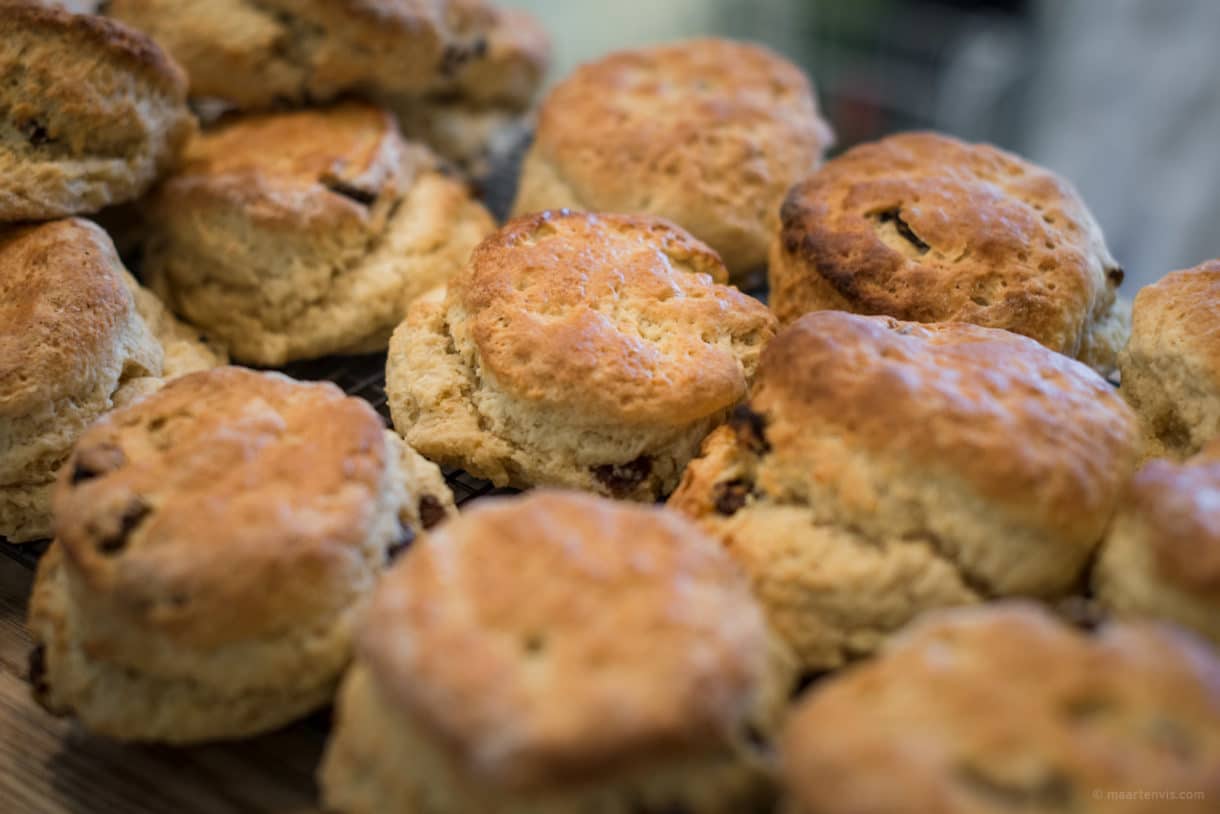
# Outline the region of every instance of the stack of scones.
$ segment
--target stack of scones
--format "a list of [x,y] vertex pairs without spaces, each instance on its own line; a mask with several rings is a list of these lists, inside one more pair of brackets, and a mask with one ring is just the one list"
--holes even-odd
[[[1068,181],[1009,152],[933,133],[899,133],[825,159],[834,139],[809,78],[760,45],[706,38],[615,52],[560,79],[535,106],[551,53],[543,22],[484,0],[0,0],[0,534],[9,546],[48,538],[29,605],[31,692],[45,709],[112,740],[179,745],[253,737],[335,704],[334,725],[318,773],[322,807],[340,814],[1005,814],[1160,814],[1164,798],[1106,795],[1104,789],[1178,790],[1174,812],[1214,814],[1220,795],[1220,262],[1172,273],[1132,298],[1087,206]],[[276,370],[296,361],[384,353],[391,430],[368,402]],[[526,145],[510,220],[499,224],[478,197],[494,168]],[[441,468],[522,492],[456,505]]]

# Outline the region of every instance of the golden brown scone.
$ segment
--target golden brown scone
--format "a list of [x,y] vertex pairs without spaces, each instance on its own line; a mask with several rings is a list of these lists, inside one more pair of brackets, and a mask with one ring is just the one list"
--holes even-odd
[[783,204],[780,233],[773,246],[769,271],[772,307],[784,324],[812,311],[829,309],[890,316],[916,322],[958,321],[1014,331],[1109,374],[1128,331],[1126,309],[1115,301],[1123,273],[1108,252],[1100,229],[1072,186],[1056,175],[995,147],[966,143],[935,133],[903,133],[849,150],[794,187]]
[[790,798],[787,814],[1158,814],[1214,814],[1220,794],[1220,660],[1199,641],[1166,628],[1140,624],[1112,624],[1092,638],[1060,623],[1041,608],[1006,602],[992,607],[941,612],[928,617],[890,643],[879,658],[816,687],[791,716],[782,739],[783,776]]
[[392,338],[387,367],[387,393],[396,428],[426,457],[506,486],[563,485],[614,497],[648,501],[670,492],[702,439],[745,394],[763,346],[773,335],[774,319],[761,303],[715,281],[726,277],[716,253],[669,222],[647,216],[599,215],[560,211],[515,219],[480,245],[442,298],[419,300]]
[[1121,616],[1161,618],[1192,629],[1220,646],[1220,442],[1215,442],[1190,461],[1181,464],[1159,459],[1146,464],[1129,484],[1108,533],[1092,577],[1094,592],[1103,607]]
[[659,507],[641,507],[573,493],[540,491],[524,497],[488,500],[421,541],[383,578],[358,632],[356,660],[339,696],[337,723],[319,774],[326,809],[347,814],[390,814],[427,811],[433,814],[632,814],[641,810],[725,814],[759,810],[769,798],[766,744],[773,735],[791,684],[791,662],[771,634],[741,572],[717,544],[684,519]]
[[403,141],[389,113],[367,105],[352,103],[325,109],[241,117],[204,134],[191,144],[183,169],[164,184],[147,206],[149,232],[143,269],[152,286],[174,310],[223,339],[239,361],[269,366],[331,354],[381,351],[412,300],[457,272],[477,243],[495,227],[490,216],[461,185],[437,172],[426,149]]
[[153,294],[139,287],[122,265],[106,233],[88,220],[67,219],[33,225],[0,228],[0,536],[17,543],[48,536],[50,529],[51,487],[56,473],[81,431],[112,406],[137,398],[160,385],[161,380],[224,363],[223,351],[200,340],[196,333],[173,318]]
[[960,323],[921,324],[824,310],[806,316],[784,330],[766,348],[749,401],[706,440],[700,457],[692,461],[670,503],[720,538],[750,574],[774,627],[790,642],[807,670],[825,670],[874,651],[888,636],[925,610],[1010,595],[1058,598],[1076,587],[1134,466],[1138,436],[1135,417],[1105,381],[1084,366],[1013,333]]
[[549,92],[541,106],[535,140],[525,161],[514,211],[519,214],[557,207],[652,214],[671,219],[719,252],[733,277],[739,278],[766,265],[768,245],[777,226],[779,205],[790,186],[815,168],[833,137],[827,124],[820,118],[812,86],[798,68],[764,47],[718,39],[698,39],[616,53],[581,67]]
[[110,0],[106,13],[150,34],[183,66],[189,76],[191,96],[222,100],[241,109],[323,103],[347,92],[408,92],[428,87],[440,69],[448,38],[444,0]]
[[0,222],[47,219],[88,212],[140,196],[173,165],[196,127],[186,105],[186,83],[181,70],[149,38],[118,23],[56,8],[45,8],[29,0],[0,0],[0,195]]
[[385,428],[370,406],[327,383],[298,383],[279,374],[222,368],[181,378],[140,402],[107,415],[84,433],[55,485],[55,543],[39,568],[29,619],[36,646],[31,659],[36,698],[52,713],[73,715],[92,732],[120,739],[180,743],[246,736],[277,727],[328,702],[350,655],[351,623],[387,560],[430,521],[434,524],[456,510],[438,469],[420,459]]
[[386,96],[383,101],[394,113],[406,137],[423,142],[476,183],[486,183],[494,171],[506,163],[528,142],[532,121],[527,111],[550,62],[550,40],[540,21],[523,11],[495,8],[480,0],[453,1],[450,5],[453,29],[462,32],[462,50],[469,57],[463,61],[446,61],[447,68],[424,94]]
[[1220,260],[1212,260],[1188,270],[1172,272],[1156,283],[1140,290],[1135,299],[1130,340],[1120,355],[1121,392],[1140,416],[1146,434],[1146,454],[1150,457],[1187,458],[1220,435]]

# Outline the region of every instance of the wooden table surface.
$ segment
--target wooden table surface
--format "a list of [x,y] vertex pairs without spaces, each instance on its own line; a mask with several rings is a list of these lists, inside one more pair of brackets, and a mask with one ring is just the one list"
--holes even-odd
[[31,641],[24,624],[32,573],[24,566],[0,554],[0,814],[228,814],[262,812],[318,812],[313,777],[327,731],[324,714],[270,735],[244,742],[182,749],[123,745],[87,736],[70,722],[51,717],[33,702],[26,679],[26,663]]

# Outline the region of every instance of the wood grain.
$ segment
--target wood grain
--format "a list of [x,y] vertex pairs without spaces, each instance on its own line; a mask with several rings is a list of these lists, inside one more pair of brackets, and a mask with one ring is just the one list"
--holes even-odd
[[68,721],[52,718],[33,702],[25,677],[30,638],[23,623],[32,574],[27,568],[0,555],[0,813],[9,814],[243,814],[258,812],[317,813],[313,775],[328,728],[325,714],[276,733],[244,742],[182,749],[124,745],[90,737]]

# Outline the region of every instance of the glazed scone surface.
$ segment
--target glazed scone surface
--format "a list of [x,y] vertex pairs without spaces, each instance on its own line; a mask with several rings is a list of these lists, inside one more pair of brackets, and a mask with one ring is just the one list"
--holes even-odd
[[779,206],[789,187],[817,166],[833,135],[820,117],[810,83],[797,67],[761,46],[718,39],[699,39],[618,52],[583,66],[549,92],[541,105],[535,140],[524,164],[514,212],[520,214],[560,207],[598,211],[648,213],[671,219],[719,252],[735,279],[764,265],[777,222]]
[[106,13],[150,34],[187,70],[192,97],[216,98],[243,109],[325,102],[349,91],[410,91],[427,87],[439,69],[448,39],[445,21],[446,0],[110,0]]
[[710,529],[744,564],[777,629],[791,642],[808,669],[828,669],[868,652],[921,611],[1005,595],[1061,596],[1076,586],[1135,464],[1137,441],[1136,419],[1108,383],[1084,366],[1016,334],[959,323],[922,324],[826,311],[809,314],[784,330],[766,348],[749,401],[705,441],[701,456],[691,463],[669,503]]
[[1127,487],[1092,575],[1094,592],[1104,608],[1122,617],[1163,619],[1193,630],[1220,646],[1220,445],[1213,443],[1204,452],[1182,464],[1160,459],[1146,463]]
[[904,133],[852,148],[794,187],[783,204],[781,226],[770,261],[771,304],[783,324],[813,310],[841,310],[921,322],[961,321],[1021,333],[1108,374],[1127,335],[1126,311],[1115,296],[1124,274],[1106,248],[1102,232],[1074,189],[1054,174],[992,146],[970,144],[935,133]]
[[226,342],[236,360],[268,366],[331,354],[382,350],[412,299],[443,282],[465,262],[473,246],[495,227],[489,215],[460,184],[438,173],[427,150],[403,141],[389,113],[369,105],[349,103],[326,109],[248,116],[221,125],[192,142],[183,170],[166,182],[147,208],[150,231],[144,266],[153,287],[173,308]]
[[396,429],[425,456],[503,485],[562,485],[624,498],[650,500],[671,490],[702,437],[743,397],[763,346],[772,335],[774,319],[761,303],[715,281],[725,279],[725,269],[711,250],[668,222],[646,217],[561,212],[517,218],[482,243],[442,298],[418,301],[393,337],[387,369],[387,391]]
[[40,567],[29,619],[44,671],[38,698],[52,712],[75,715],[89,730],[115,738],[183,743],[244,736],[277,727],[327,702],[349,657],[351,622],[386,560],[423,528],[423,514],[434,524],[455,509],[435,467],[418,460],[363,401],[345,396],[331,384],[299,384],[279,374],[224,368],[180,378],[158,392],[101,419],[83,434],[56,485],[55,543]]
[[484,501],[419,542],[383,579],[359,632],[357,661],[340,699],[337,728],[320,773],[326,806],[346,814],[380,811],[471,812],[625,812],[669,806],[692,812],[739,812],[767,796],[759,765],[751,763],[748,737],[767,737],[791,679],[782,650],[777,650],[742,573],[718,545],[683,518],[656,507],[641,507],[578,494],[542,491],[524,497]]
[[[781,745],[790,814],[1006,814],[1011,811],[1088,814],[1211,814],[1220,795],[1220,661],[1198,641],[1169,629],[1139,624],[1113,624],[1091,638],[1059,623],[1043,610],[1017,604],[938,613],[891,642],[879,658],[814,688],[790,718]],[[1181,794],[1179,798],[1108,795],[1135,791]]]
[[0,1],[0,153],[0,222],[41,220],[88,212],[138,197],[175,163],[196,125],[186,106],[186,84],[181,69],[147,37],[120,24],[90,15],[75,15],[60,9],[44,8],[29,0]]
[[1213,260],[1191,269],[1173,272],[1136,294],[1130,340],[1119,357],[1123,394],[1140,416],[1146,432],[1147,456],[1185,458],[1199,451],[1210,441],[1220,436],[1220,260]]
[[162,378],[211,367],[224,362],[223,350],[212,347],[172,317],[150,292],[140,288],[122,265],[108,236],[92,222],[75,218],[0,229],[0,536],[21,543],[50,533],[51,483],[79,434],[103,412],[158,387]]

